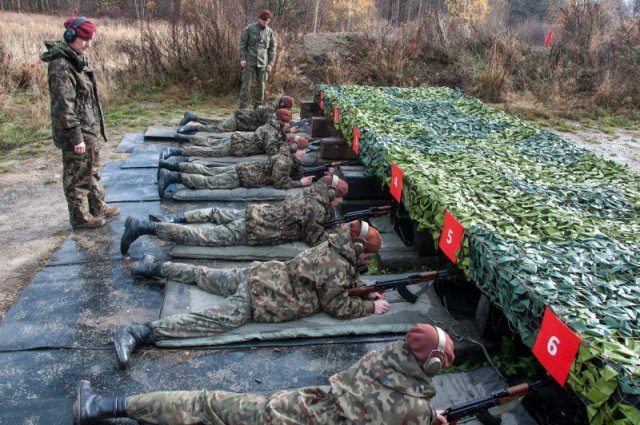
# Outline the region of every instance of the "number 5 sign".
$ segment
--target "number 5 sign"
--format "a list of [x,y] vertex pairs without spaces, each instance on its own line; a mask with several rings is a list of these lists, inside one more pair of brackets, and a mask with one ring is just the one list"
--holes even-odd
[[446,210],[444,219],[443,228],[439,243],[439,247],[443,252],[453,263],[457,263],[457,257],[456,253],[460,249],[464,232],[464,227]]
[[537,337],[532,350],[534,354],[545,368],[557,382],[564,386],[581,342],[581,339],[570,330],[565,324],[561,322],[553,312],[547,307],[544,314],[540,331]]

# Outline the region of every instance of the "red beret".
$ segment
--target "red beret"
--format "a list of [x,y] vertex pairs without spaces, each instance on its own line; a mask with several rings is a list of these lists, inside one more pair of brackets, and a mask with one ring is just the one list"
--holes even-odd
[[347,195],[348,191],[348,186],[347,182],[337,176],[333,175],[326,175],[324,178],[328,186],[334,188],[336,192],[337,197],[343,198]]
[[[71,29],[75,30],[77,37],[84,39],[92,39],[96,32],[97,26],[92,22],[87,20],[78,26]],[[65,20],[64,25],[65,29],[72,27],[73,23],[81,18],[77,16],[70,16]]]
[[269,19],[269,21],[272,17],[272,13],[270,10],[266,9],[265,9],[261,11],[259,15],[259,19],[265,20]]
[[444,368],[452,365],[455,358],[454,351],[454,345],[449,335],[444,332],[445,338],[445,344],[443,352],[438,351],[439,340],[438,333],[435,326],[427,324],[417,324],[408,331],[405,339],[411,351],[418,361],[423,363],[430,358],[435,357],[440,359]]
[[379,251],[381,247],[382,243],[381,237],[377,229],[367,223],[368,229],[363,241],[360,235],[362,228],[363,224],[360,220],[356,220],[349,223],[350,231],[351,238],[353,242],[364,242],[364,253],[375,253]]
[[277,109],[275,113],[277,119],[285,123],[287,123],[291,121],[292,117],[292,113],[289,109],[281,108],[282,109]]

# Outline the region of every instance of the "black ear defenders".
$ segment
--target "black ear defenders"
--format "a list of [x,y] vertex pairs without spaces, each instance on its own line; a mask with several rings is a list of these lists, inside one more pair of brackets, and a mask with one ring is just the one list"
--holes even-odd
[[353,244],[356,255],[357,256],[361,255],[364,251],[366,244],[366,237],[368,233],[369,228],[369,224],[365,221],[361,221],[361,229],[359,235],[356,240]]
[[[438,374],[441,370],[443,365],[441,359],[437,357],[432,357],[432,352],[429,357],[425,362],[423,366],[424,373],[428,376],[432,377]],[[446,343],[446,337],[444,332],[440,327],[434,326],[438,336],[438,345],[436,351],[443,354],[445,349]]]
[[64,40],[70,43],[74,42],[77,36],[77,29],[84,23],[89,20],[84,17],[80,17],[72,22],[69,26],[64,32],[63,35]]

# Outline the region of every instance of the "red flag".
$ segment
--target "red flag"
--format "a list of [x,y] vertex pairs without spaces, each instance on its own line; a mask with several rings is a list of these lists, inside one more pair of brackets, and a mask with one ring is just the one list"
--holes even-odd
[[336,106],[334,106],[333,109],[333,123],[336,124],[339,122],[339,108]]
[[401,202],[401,198],[403,182],[403,171],[394,163],[392,163],[392,171],[390,188],[390,192],[393,197],[399,202]]
[[324,97],[325,99],[324,91],[320,91],[319,95],[320,99],[320,103],[319,105],[321,110],[324,110]]
[[439,247],[443,252],[453,263],[457,263],[457,256],[456,254],[460,249],[464,232],[464,228],[447,210],[445,213],[443,228],[439,243]]
[[352,148],[355,153],[359,153],[359,146],[360,132],[358,128],[354,127],[353,130],[353,135]]
[[553,30],[550,30],[547,35],[545,39],[544,46],[546,48],[549,46],[552,40],[553,34]]
[[582,340],[575,334],[547,307],[543,316],[542,324],[532,350],[534,354],[545,368],[557,382],[564,386]]

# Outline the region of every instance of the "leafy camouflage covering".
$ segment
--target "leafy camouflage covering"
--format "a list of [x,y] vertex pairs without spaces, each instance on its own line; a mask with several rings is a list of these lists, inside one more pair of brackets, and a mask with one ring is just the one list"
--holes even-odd
[[318,386],[278,392],[268,397],[254,394],[244,394],[221,391],[199,391],[157,392],[127,397],[127,416],[138,420],[169,425],[191,423],[203,423],[219,425],[290,424],[294,423],[315,425],[336,424],[369,424],[384,425],[418,424],[431,425],[435,415],[429,400],[435,395],[435,389],[403,341],[398,341],[381,350],[367,353],[359,362],[346,371],[330,377],[331,390],[327,392]]
[[567,383],[589,403],[588,413],[592,424],[609,423],[630,424],[640,423],[640,346],[637,341],[640,331],[638,300],[640,288],[640,176],[627,168],[579,148],[532,124],[487,107],[477,100],[447,88],[381,88],[350,86],[317,86],[316,101],[323,90],[325,114],[333,116],[333,106],[339,107],[338,129],[350,141],[354,126],[360,130],[360,160],[386,183],[390,180],[390,163],[396,163],[404,171],[403,199],[412,219],[439,241],[445,211],[450,211],[465,228],[463,246],[458,256],[458,266],[501,307],[526,344],[533,346],[545,306],[549,307],[583,339],[579,353]]
[[40,55],[41,60],[48,63],[48,76],[51,105],[52,128],[54,145],[65,151],[73,151],[73,146],[84,142],[88,146],[96,146],[101,141],[106,142],[102,111],[98,96],[94,70],[89,65],[87,55],[78,55],[63,41],[45,41],[44,43],[48,50]]
[[351,240],[348,226],[344,226],[340,230],[318,245],[302,252],[293,259],[286,262],[271,261],[252,265],[249,274],[249,287],[251,298],[253,317],[254,322],[279,322],[293,320],[323,310],[333,317],[341,319],[348,319],[367,316],[373,313],[373,301],[348,296],[347,289],[359,286],[357,266],[358,262]]
[[283,146],[277,154],[262,161],[247,162],[236,164],[235,168],[240,180],[241,187],[261,187],[271,185],[279,189],[284,189],[302,187],[301,181],[291,179],[291,174],[296,171],[303,171],[303,168],[299,161],[291,154],[286,146]]
[[254,204],[247,207],[245,218],[247,238],[247,245],[271,245],[300,240],[304,241],[311,246],[315,245],[325,234],[323,223],[332,220],[334,211],[330,201],[327,184],[323,178],[307,190],[293,195],[280,202],[273,204]]

